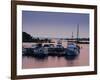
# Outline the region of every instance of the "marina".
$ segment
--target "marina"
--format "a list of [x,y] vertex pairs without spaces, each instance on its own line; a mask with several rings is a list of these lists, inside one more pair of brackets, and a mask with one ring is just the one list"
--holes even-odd
[[[24,11],[23,14],[25,14],[24,17],[22,18],[25,18],[23,22],[23,24],[24,24],[26,24],[27,17],[25,15],[27,14],[30,18],[28,18],[31,23],[29,21],[26,26],[24,25],[23,26],[22,39],[22,67],[23,69],[38,68],[44,68],[61,67],[78,66],[88,66],[89,64],[89,27],[89,16],[88,14],[70,13],[66,13],[43,12],[30,12]],[[31,16],[29,14],[29,13],[32,14]],[[35,17],[37,18],[35,19],[34,17]],[[80,19],[81,16],[81,21]],[[59,19],[56,19],[57,18]],[[33,20],[30,20],[31,19]],[[37,22],[36,20],[37,19]],[[33,16],[33,18],[32,17]]]
[[23,49],[23,55],[27,55],[28,57],[28,55],[33,56],[38,56],[36,57],[43,56],[50,56],[48,55],[55,56],[61,56],[74,55],[72,56],[77,55],[80,53],[80,45],[79,47],[76,43],[70,42],[71,43],[67,42],[68,43],[67,46],[65,46],[63,45],[61,40],[58,41],[56,41],[55,44],[49,43],[43,43],[33,44],[29,47],[26,47],[26,49],[24,44]]
[[38,40],[40,41],[36,43],[32,42],[23,42],[22,47],[23,58],[22,59],[22,67],[23,69],[32,68],[44,68],[61,67],[77,66],[88,66],[89,64],[89,39],[83,38],[85,39],[80,39],[79,36],[79,27],[76,28],[78,28],[77,31],[77,38],[73,38],[74,36],[73,37],[73,33],[72,31],[72,35],[71,39],[64,39],[54,38],[50,39],[49,43],[46,39],[47,42],[42,42],[44,41]]
[[[50,55],[48,56],[49,55],[41,57],[37,56],[39,57],[33,56],[23,56],[22,61],[22,68],[25,69],[31,68],[29,69],[34,68],[48,68],[52,67],[50,68],[55,67],[62,67],[77,66],[88,66],[89,64],[89,44],[80,44],[80,54],[76,56],[69,55],[68,57],[68,55],[66,56],[63,55],[63,56],[52,55],[51,57]],[[27,48],[28,47],[29,47],[33,44],[34,44],[36,43],[23,43],[24,46],[26,46],[25,44],[27,44]],[[63,45],[64,47],[68,45]]]

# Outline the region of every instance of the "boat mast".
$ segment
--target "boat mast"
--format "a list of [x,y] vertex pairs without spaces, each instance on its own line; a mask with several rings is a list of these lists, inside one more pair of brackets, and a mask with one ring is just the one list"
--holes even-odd
[[77,24],[77,43],[79,39],[79,24]]
[[72,42],[73,40],[74,35],[73,37],[73,31],[72,34]]

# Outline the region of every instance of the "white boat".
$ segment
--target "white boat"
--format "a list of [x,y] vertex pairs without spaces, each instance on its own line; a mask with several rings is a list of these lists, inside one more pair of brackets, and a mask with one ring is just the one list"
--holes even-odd
[[54,44],[44,44],[43,46],[43,50],[45,54],[48,54],[52,51],[49,49],[53,48],[51,49],[55,48]]

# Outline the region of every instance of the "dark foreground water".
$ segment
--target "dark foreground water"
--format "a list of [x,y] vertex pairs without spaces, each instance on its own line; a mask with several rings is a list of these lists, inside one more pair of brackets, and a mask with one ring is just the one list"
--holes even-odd
[[89,44],[81,44],[80,47],[81,47],[80,52],[81,53],[77,56],[73,56],[63,57],[65,56],[60,57],[54,56],[50,56],[42,58],[29,57],[25,56],[22,57],[22,67],[23,69],[34,68],[41,68],[56,67],[61,67],[76,66],[88,66],[89,64]]

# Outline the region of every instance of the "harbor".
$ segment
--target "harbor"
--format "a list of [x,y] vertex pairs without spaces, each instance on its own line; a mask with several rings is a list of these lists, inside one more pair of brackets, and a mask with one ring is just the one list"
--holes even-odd
[[[66,40],[62,41],[64,40],[55,40],[55,42],[53,43],[36,43],[35,45],[35,43],[31,45],[29,46],[31,47],[26,47],[25,49],[25,43],[23,46],[23,55],[28,55],[40,57],[38,56],[44,56],[48,55],[55,56],[61,56],[74,55],[72,56],[77,55],[80,53],[80,46],[77,44],[73,42],[67,42]],[[64,45],[65,44],[67,45]]]
[[[52,67],[50,68],[55,67],[63,67],[68,66],[66,67],[71,66],[85,66],[89,65],[89,44],[80,44],[80,53],[77,55],[57,55],[59,54],[54,55],[48,55],[40,57],[41,56],[32,56],[33,54],[25,56],[23,56],[22,62],[23,66],[22,67],[23,69],[32,68],[39,68]],[[24,46],[30,47],[34,44],[36,43],[23,43],[23,47]],[[64,44],[68,42],[64,41],[63,40],[62,45],[64,46],[64,50],[67,46],[67,44]],[[62,53],[58,53],[60,54]]]
[[[22,57],[23,55],[22,62],[22,67],[23,69],[32,68],[44,68],[61,67],[78,66],[88,66],[89,64],[89,38],[80,38],[79,35],[79,25],[77,25],[77,35],[76,39],[73,35],[73,33],[72,31],[72,36],[69,38],[44,38],[40,39],[38,38],[34,38],[34,39],[29,36],[31,35],[28,35],[28,34],[24,32],[24,36],[23,39],[24,37],[23,41],[24,40],[22,44]],[[29,38],[29,39],[26,38],[30,37]]]
[[22,69],[45,68],[65,67],[84,66],[88,66],[89,64],[89,49],[90,43],[89,24],[89,14],[73,13],[52,12],[45,12],[39,11],[41,12],[35,11],[23,11],[22,22],[23,22],[22,34]]

